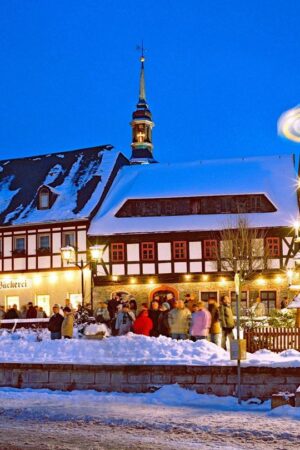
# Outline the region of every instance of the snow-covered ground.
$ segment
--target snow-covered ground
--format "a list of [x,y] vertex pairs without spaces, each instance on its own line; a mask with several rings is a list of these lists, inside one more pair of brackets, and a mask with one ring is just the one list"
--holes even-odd
[[[210,366],[215,365],[225,366],[237,364],[230,360],[230,354],[222,349],[207,341],[175,341],[165,337],[151,338],[130,333],[126,336],[106,338],[102,340],[76,339],[51,341],[48,330],[43,330],[38,336],[36,332],[23,330],[12,333],[0,329],[0,362],[50,363],[97,364],[149,364],[153,365],[166,364],[180,364]],[[242,362],[244,366],[300,367],[300,353],[295,350],[288,350],[278,354],[265,350],[260,350],[253,354],[248,354],[247,360]]]
[[97,449],[122,450],[135,448],[135,450],[160,450],[219,449],[228,450],[299,449],[299,427],[300,413],[298,409],[286,406],[271,410],[269,401],[262,404],[251,401],[238,405],[236,399],[231,397],[218,397],[203,395],[173,385],[164,387],[154,393],[138,394],[102,393],[91,391],[62,392],[58,391],[5,388],[0,389],[0,448],[11,449]]

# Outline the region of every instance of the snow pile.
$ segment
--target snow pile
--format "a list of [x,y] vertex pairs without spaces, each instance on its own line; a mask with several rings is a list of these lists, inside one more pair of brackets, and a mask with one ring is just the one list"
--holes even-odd
[[[18,330],[14,334],[2,329],[0,336],[0,363],[7,362],[46,363],[99,364],[160,365],[176,365],[225,366],[235,365],[236,361],[230,361],[230,353],[205,340],[194,342],[187,340],[176,341],[166,337],[152,338],[131,333],[126,336],[116,337],[101,340],[79,339],[50,341],[50,333],[46,330],[35,332],[28,330]],[[260,350],[253,354],[247,354],[247,360],[242,362],[243,366],[284,367],[300,367],[300,353],[295,350],[288,350],[278,354],[265,350]],[[102,330],[101,325],[93,325],[87,330],[88,336],[92,335]]]
[[109,337],[111,333],[107,326],[104,324],[88,324],[84,329],[84,335],[87,336],[98,336]]

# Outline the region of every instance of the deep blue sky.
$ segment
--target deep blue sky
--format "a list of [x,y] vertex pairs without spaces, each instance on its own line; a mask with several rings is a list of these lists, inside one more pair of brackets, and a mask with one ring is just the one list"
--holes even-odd
[[299,34],[300,0],[154,0],[150,1],[124,0],[0,0],[0,159],[67,150],[109,143],[129,155],[131,138],[129,123],[138,97],[139,57],[136,47],[143,38],[146,49],[146,84],[147,96],[156,126],[153,134],[155,158],[161,161],[178,161],[208,158],[298,152],[299,146],[277,137],[276,121],[282,112],[300,102],[300,43]]

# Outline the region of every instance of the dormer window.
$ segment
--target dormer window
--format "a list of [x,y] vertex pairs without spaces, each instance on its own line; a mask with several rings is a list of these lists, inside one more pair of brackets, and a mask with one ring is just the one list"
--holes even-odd
[[50,207],[50,192],[48,188],[44,187],[39,190],[38,199],[38,209],[49,209]]

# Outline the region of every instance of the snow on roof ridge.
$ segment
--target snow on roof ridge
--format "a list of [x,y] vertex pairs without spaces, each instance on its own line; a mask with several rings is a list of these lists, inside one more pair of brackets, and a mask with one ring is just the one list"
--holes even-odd
[[104,144],[102,145],[98,145],[94,146],[75,149],[71,150],[57,151],[58,152],[45,153],[36,155],[26,156],[14,158],[1,159],[0,164],[3,164],[7,162],[22,160],[27,159],[33,159],[31,160],[37,159],[43,157],[56,156],[60,157],[65,154],[83,151],[95,149],[96,150],[100,150],[98,149],[109,151],[113,150],[114,148],[112,145],[108,144]]

